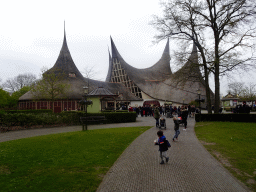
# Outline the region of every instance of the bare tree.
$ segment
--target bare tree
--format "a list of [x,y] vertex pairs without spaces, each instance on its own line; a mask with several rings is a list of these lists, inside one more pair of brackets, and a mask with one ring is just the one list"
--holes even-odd
[[155,16],[152,25],[161,33],[155,37],[157,41],[159,41],[165,38],[169,37],[180,44],[187,44],[191,40],[199,50],[201,61],[198,65],[203,67],[204,79],[206,86],[207,101],[210,97],[209,80],[209,74],[214,73],[215,89],[215,113],[218,113],[220,101],[220,76],[226,74],[232,70],[254,66],[250,61],[254,59],[253,55],[255,32],[255,27],[254,23],[256,2],[252,0],[227,0],[223,1],[217,0],[170,0],[166,3],[163,3],[164,11],[163,17]]
[[253,101],[255,101],[256,99],[256,84],[251,82],[245,86],[244,87],[241,91],[241,93],[239,95],[240,99],[246,101],[250,101],[252,105]]
[[29,86],[33,84],[36,80],[36,75],[29,73],[24,73],[26,74],[21,74],[13,78],[10,78],[6,80],[3,84],[3,88],[7,91],[11,93],[12,93],[19,90],[25,86]]
[[59,70],[54,70],[48,71],[45,69],[43,69],[47,71],[42,71],[42,78],[35,83],[32,87],[31,92],[32,93],[34,98],[37,99],[46,99],[51,101],[53,107],[53,102],[57,99],[61,99],[66,98],[70,88],[70,85],[66,78],[66,75]]
[[96,72],[94,69],[96,67],[94,66],[91,67],[87,65],[84,69],[84,71],[82,73],[85,77],[91,79],[95,76]]
[[229,92],[233,95],[237,96],[241,95],[241,94],[243,91],[245,87],[244,83],[242,82],[232,82],[234,83],[229,83],[228,86],[228,92]]
[[82,73],[86,79],[89,93],[91,91],[90,88],[90,81],[94,76],[95,78],[96,73],[95,68],[94,70],[95,66],[88,66],[88,65],[84,68],[84,72],[83,70]]

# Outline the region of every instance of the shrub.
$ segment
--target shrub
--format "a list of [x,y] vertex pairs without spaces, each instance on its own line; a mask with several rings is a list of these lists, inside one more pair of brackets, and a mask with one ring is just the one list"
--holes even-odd
[[229,114],[196,114],[195,118],[196,122],[205,121],[221,121],[238,122],[256,122],[256,114],[236,114],[233,113]]
[[135,112],[125,112],[119,113],[111,112],[113,113],[109,112],[111,113],[103,113],[107,120],[107,123],[118,123],[131,122],[135,122],[136,120],[136,116],[137,116]]
[[[66,124],[67,125],[79,125],[81,124],[80,119],[81,116],[85,116],[85,112],[81,111],[67,111],[56,114],[54,113],[19,113],[21,112],[15,113],[7,113],[1,112],[0,115],[1,120],[3,125],[8,127],[15,126],[29,127],[34,126],[41,125],[45,126],[54,125]],[[109,112],[105,113],[88,113],[87,116],[105,116],[107,120],[106,123],[114,123],[135,122],[136,120],[136,113],[134,112],[124,112],[120,113],[112,112]]]
[[6,113],[12,113],[10,114],[17,113],[30,113],[37,114],[48,113],[52,113],[54,112],[50,109],[43,109],[39,110],[7,110]]

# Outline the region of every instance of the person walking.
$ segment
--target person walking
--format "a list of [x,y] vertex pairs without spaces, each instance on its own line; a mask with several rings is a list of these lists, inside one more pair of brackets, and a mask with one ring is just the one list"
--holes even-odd
[[159,145],[160,156],[161,160],[160,164],[164,164],[164,157],[166,161],[166,164],[169,160],[169,158],[167,154],[168,148],[172,146],[170,144],[169,142],[163,134],[163,131],[158,131],[157,134],[159,138],[158,137],[158,141],[155,140],[154,143],[155,141],[155,145]]
[[159,127],[159,122],[160,114],[158,108],[156,107],[154,111],[154,117],[156,121],[156,127]]
[[196,109],[194,105],[192,105],[191,109],[192,117],[195,117],[195,113]]
[[186,130],[187,126],[187,122],[188,112],[187,108],[185,107],[184,111],[183,109],[181,113],[182,122],[184,125],[185,129],[182,130]]
[[175,137],[178,141],[178,137],[180,133],[179,128],[179,124],[177,118],[178,117],[173,117],[174,125],[175,135],[174,133],[173,139],[173,143],[175,140],[174,141]]

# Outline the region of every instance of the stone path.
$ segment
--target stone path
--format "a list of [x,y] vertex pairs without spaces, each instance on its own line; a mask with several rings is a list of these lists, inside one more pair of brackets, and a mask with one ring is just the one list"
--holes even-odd
[[[157,137],[156,133],[158,129],[154,127],[150,129],[137,138],[123,153],[115,163],[104,178],[97,191],[100,192],[119,192],[123,191],[132,192],[155,192],[162,191],[166,192],[175,191],[196,191],[205,191],[209,192],[213,191],[238,192],[249,191],[244,185],[230,174],[217,160],[212,157],[196,138],[194,131],[195,120],[191,118],[188,119],[188,127],[185,132],[182,125],[180,128],[181,133],[177,142],[171,142],[174,134],[172,119],[167,118],[167,130],[164,130],[164,134],[170,142],[172,146],[168,152],[170,158],[169,162],[163,165],[159,164],[160,160],[158,148],[153,142]],[[81,126],[69,126],[71,127],[25,130],[0,134],[0,142],[42,135],[82,130]],[[116,127],[145,126],[151,126],[155,125],[155,120],[151,117],[139,117],[135,123],[130,123],[99,125],[90,125],[87,129],[96,129]]]

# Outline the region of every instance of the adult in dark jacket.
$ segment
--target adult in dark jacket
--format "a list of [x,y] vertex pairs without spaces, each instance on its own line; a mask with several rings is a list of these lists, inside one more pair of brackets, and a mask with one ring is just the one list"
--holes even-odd
[[182,122],[184,124],[185,128],[184,130],[186,130],[187,124],[188,110],[186,109],[184,109],[181,114]]
[[159,127],[159,122],[160,114],[158,108],[155,108],[154,113],[154,117],[156,121],[156,127]]

